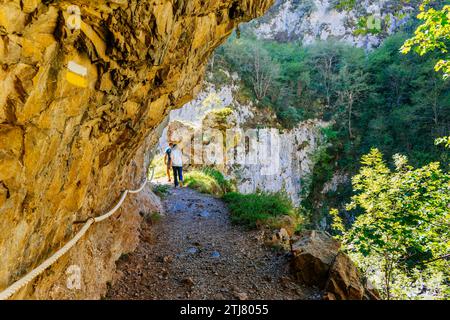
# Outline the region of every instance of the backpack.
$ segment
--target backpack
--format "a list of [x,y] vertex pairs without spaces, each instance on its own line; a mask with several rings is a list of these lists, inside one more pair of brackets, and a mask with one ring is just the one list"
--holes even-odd
[[171,151],[172,151],[170,147],[168,147],[165,152],[167,155],[169,160],[170,158],[171,160]]

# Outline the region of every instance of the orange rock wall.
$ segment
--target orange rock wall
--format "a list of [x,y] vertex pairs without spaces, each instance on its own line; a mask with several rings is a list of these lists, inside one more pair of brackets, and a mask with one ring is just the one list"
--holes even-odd
[[[207,59],[214,49],[228,37],[237,24],[262,14],[271,4],[273,0],[109,0],[42,1],[38,0],[1,0],[0,6],[0,291],[39,264],[72,237],[80,225],[73,222],[104,213],[116,203],[122,190],[137,187],[142,180],[148,160],[148,149],[156,143],[156,128],[171,109],[182,105],[194,97],[200,88]],[[114,261],[124,252],[132,250],[136,246],[140,212],[158,209],[148,189],[143,195],[131,195],[122,210],[111,219],[94,226],[84,239],[54,266],[13,298],[100,298],[114,270]],[[73,265],[80,266],[82,289],[68,289],[66,270]],[[79,67],[71,68],[74,63]]]

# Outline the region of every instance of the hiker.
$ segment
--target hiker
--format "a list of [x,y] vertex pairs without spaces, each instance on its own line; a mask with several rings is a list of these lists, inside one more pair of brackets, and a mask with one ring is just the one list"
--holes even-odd
[[173,144],[174,143],[169,143],[169,146],[166,148],[164,158],[164,162],[166,166],[166,173],[168,178],[168,182],[171,182],[171,178],[170,171],[172,165],[171,154],[171,148]]
[[175,187],[177,187],[179,183],[180,187],[183,187],[183,183],[182,168],[183,165],[182,160],[182,153],[181,149],[178,145],[174,144],[172,144],[171,149],[172,169],[173,169],[174,183]]

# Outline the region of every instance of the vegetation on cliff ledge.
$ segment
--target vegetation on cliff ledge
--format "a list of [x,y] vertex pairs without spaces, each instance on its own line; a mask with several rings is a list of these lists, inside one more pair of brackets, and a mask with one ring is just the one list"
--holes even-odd
[[295,223],[294,229],[296,229],[303,221],[295,208],[294,209],[291,202],[286,196],[281,193],[262,193],[242,194],[235,192],[224,194],[223,200],[227,203],[231,213],[231,220],[235,223],[244,225],[250,228],[254,228],[259,226],[276,227],[286,227],[282,221],[286,216],[291,217],[290,224]]
[[234,191],[234,187],[232,183],[224,177],[224,176],[219,170],[209,167],[205,167],[201,169],[195,169],[187,172],[185,175],[184,181],[187,186],[197,190],[203,193],[206,193],[218,196],[221,196],[228,192]]

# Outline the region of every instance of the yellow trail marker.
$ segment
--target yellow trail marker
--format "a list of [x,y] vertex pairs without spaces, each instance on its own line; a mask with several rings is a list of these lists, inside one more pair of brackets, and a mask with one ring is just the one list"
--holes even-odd
[[68,70],[66,76],[66,80],[70,83],[77,86],[85,88],[86,86],[87,88],[87,79],[85,78],[87,75],[87,68],[74,62],[75,61],[69,61],[68,66]]
[[83,77],[76,74],[70,71],[69,70],[66,74],[66,80],[70,83],[77,86],[85,88],[87,87],[87,80]]

